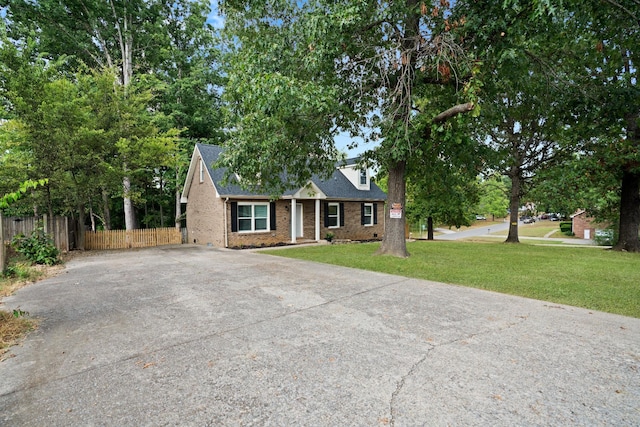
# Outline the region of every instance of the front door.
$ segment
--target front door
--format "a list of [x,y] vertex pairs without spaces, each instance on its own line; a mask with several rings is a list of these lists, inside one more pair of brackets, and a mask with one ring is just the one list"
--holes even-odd
[[303,205],[301,204],[296,204],[296,237],[303,237]]

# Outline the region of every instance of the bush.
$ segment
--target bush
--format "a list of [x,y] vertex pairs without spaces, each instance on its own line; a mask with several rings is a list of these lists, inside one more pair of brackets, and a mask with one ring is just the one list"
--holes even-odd
[[566,234],[567,232],[571,232],[572,230],[572,222],[569,221],[559,222],[560,231]]
[[23,235],[16,235],[12,240],[12,245],[16,250],[18,252],[24,255],[28,260],[37,264],[53,265],[58,263],[58,258],[59,252],[51,238],[45,234],[43,227],[39,226],[32,232],[31,236],[27,237]]

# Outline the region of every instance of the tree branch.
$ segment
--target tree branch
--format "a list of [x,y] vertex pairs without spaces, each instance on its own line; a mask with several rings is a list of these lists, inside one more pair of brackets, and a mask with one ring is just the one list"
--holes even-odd
[[432,121],[434,123],[439,123],[444,122],[451,118],[460,114],[468,112],[473,110],[474,106],[473,102],[469,102],[464,104],[459,104],[444,111],[437,115]]

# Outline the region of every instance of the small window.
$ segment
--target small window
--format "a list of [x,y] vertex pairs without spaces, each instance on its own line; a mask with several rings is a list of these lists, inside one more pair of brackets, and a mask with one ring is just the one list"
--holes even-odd
[[269,231],[269,208],[268,204],[242,204],[238,203],[238,232],[244,232]]
[[340,221],[340,215],[339,204],[337,203],[329,203],[328,206],[328,212],[327,216],[328,220],[328,227],[331,228],[339,227]]
[[366,185],[367,183],[367,170],[365,169],[361,169],[360,172],[360,185]]
[[374,225],[373,204],[371,203],[366,203],[363,205],[363,209],[362,216],[363,214],[363,219],[362,223],[366,226],[370,226]]
[[200,158],[199,161],[199,181],[200,183],[204,182],[204,164],[202,158]]

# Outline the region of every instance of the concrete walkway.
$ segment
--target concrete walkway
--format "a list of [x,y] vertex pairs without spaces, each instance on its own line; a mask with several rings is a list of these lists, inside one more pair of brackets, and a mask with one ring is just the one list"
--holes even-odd
[[597,425],[640,426],[640,319],[625,317],[468,288],[277,257],[259,253],[185,245],[141,250],[105,252],[77,258],[58,276],[27,287],[4,301],[4,310],[19,307],[41,320],[39,329],[11,351],[13,357],[0,363],[0,425],[15,426],[428,426]]

